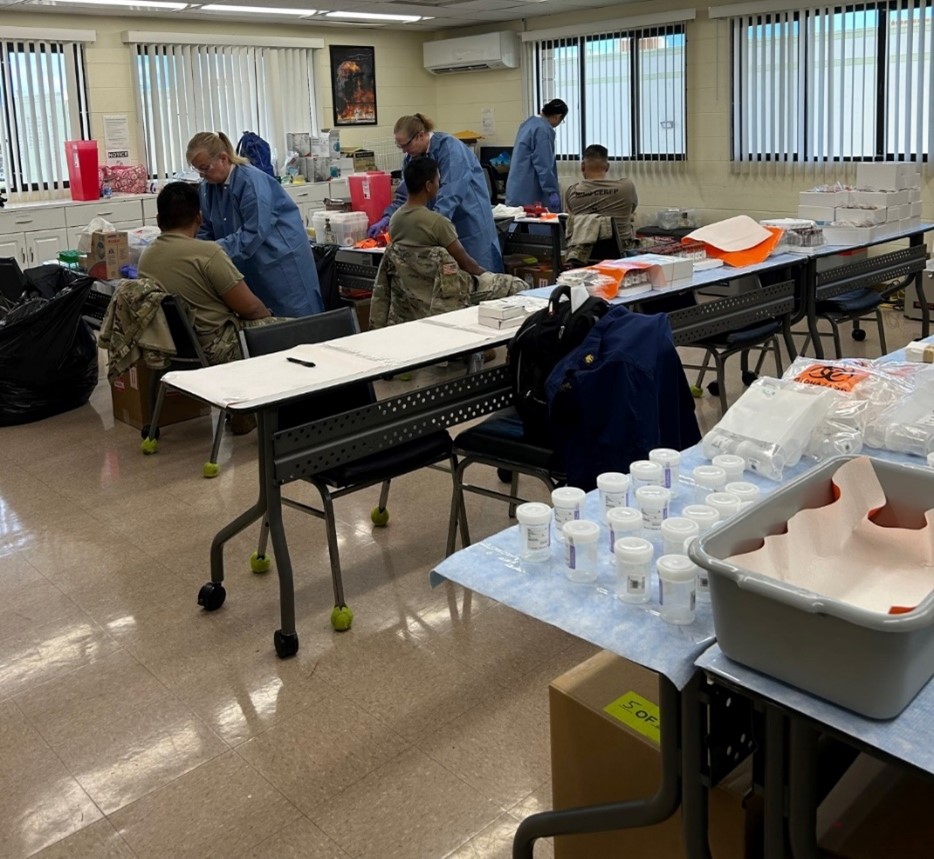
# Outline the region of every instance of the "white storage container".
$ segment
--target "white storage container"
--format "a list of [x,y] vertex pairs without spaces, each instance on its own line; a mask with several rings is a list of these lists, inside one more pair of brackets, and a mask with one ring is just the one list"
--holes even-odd
[[920,187],[920,177],[917,164],[910,162],[871,162],[857,164],[857,184],[860,188],[880,190],[899,190]]
[[335,244],[347,247],[351,247],[357,242],[366,238],[368,219],[366,213],[360,212],[343,212],[324,211],[313,213],[313,223],[317,243]]

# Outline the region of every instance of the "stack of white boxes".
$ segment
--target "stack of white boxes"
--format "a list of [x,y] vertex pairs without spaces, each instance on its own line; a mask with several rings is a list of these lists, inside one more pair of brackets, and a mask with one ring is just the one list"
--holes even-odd
[[856,186],[859,190],[810,191],[799,194],[798,217],[814,221],[822,225],[826,245],[844,245],[861,244],[872,241],[897,226],[905,227],[921,218],[921,178],[918,165],[910,162],[875,162],[858,164]]

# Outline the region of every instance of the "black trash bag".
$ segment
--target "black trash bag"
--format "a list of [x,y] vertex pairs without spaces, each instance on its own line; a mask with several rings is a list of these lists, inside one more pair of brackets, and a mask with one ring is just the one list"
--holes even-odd
[[[98,381],[98,353],[95,338],[82,318],[82,309],[93,284],[92,279],[55,266],[43,266],[25,272],[28,282],[26,294],[36,296],[48,290],[52,291],[51,298],[31,297],[18,304],[0,323],[0,427],[32,422],[79,407],[87,402]],[[36,281],[30,279],[33,271],[37,272]]]

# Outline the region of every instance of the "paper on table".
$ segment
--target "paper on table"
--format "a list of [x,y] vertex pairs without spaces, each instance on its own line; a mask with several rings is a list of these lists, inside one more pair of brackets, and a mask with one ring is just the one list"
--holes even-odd
[[[276,400],[284,394],[297,394],[307,390],[321,389],[371,375],[379,369],[380,365],[371,360],[353,355],[344,354],[324,344],[304,344],[285,351],[195,370],[169,372],[163,377],[166,383],[219,407],[248,403],[258,405]],[[314,368],[287,361],[289,356],[314,363]]]
[[685,239],[700,241],[722,251],[738,251],[750,249],[768,239],[772,233],[747,215],[740,215],[725,220],[701,227],[688,234]]
[[423,319],[345,337],[331,343],[331,348],[342,353],[352,354],[387,364],[403,366],[407,364],[428,363],[440,357],[448,357],[460,350],[467,352],[485,347],[482,340],[490,337],[494,329],[484,328],[483,333],[456,328],[443,327]]
[[836,500],[823,507],[798,511],[789,519],[786,533],[766,537],[760,549],[726,559],[729,563],[868,610],[887,613],[894,607],[915,607],[934,589],[934,509],[923,512],[924,526],[918,527],[919,522],[897,522],[887,507],[884,493],[869,458],[858,457],[841,466],[833,476]]

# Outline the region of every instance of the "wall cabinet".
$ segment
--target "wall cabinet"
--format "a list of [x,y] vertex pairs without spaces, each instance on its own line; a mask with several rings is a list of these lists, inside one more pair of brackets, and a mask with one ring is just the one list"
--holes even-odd
[[329,196],[331,188],[329,183],[307,183],[309,184],[291,185],[282,186],[297,204],[306,228],[312,227],[313,212],[324,209],[324,199]]

